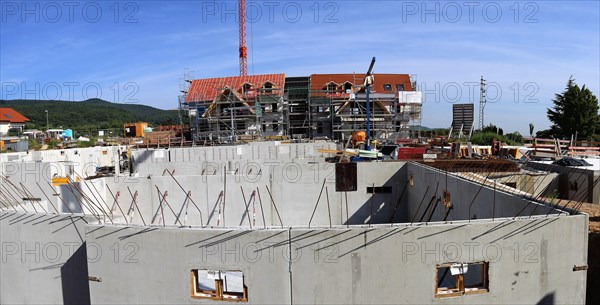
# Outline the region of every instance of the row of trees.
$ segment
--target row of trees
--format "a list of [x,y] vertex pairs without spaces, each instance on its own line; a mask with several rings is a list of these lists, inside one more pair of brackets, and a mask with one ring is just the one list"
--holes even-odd
[[[549,119],[552,123],[550,129],[538,131],[535,136],[542,138],[556,138],[571,139],[573,136],[579,140],[591,140],[600,141],[600,122],[599,105],[597,97],[584,85],[580,87],[576,84],[574,79],[570,77],[564,92],[555,95],[552,108],[547,109],[547,114]],[[505,134],[502,128],[491,124],[486,126],[481,130],[477,130],[470,141],[477,144],[490,144],[494,138],[511,144],[516,144],[523,143],[523,138],[521,134],[517,132]],[[534,136],[535,126],[531,122],[529,125],[529,136]]]

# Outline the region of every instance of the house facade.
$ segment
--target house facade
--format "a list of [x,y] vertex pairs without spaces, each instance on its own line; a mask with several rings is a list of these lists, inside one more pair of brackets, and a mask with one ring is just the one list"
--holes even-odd
[[189,92],[184,92],[186,96],[183,106],[193,121],[195,139],[201,141],[209,141],[230,142],[241,136],[282,136],[287,134],[287,108],[284,101],[285,74],[267,74],[259,75],[200,79],[190,81]]
[[[340,140],[348,139],[354,131],[367,130],[367,102],[363,74],[314,74],[302,77],[288,77],[284,74],[267,74],[263,75],[240,76],[187,80],[188,85],[180,99],[180,113],[186,113],[196,141],[234,142],[243,137],[258,137],[321,138]],[[412,125],[420,125],[421,113],[421,94],[416,91],[415,85],[409,74],[376,74],[374,83],[369,89],[370,125],[373,138],[388,142],[410,138]]]
[[0,135],[7,135],[10,129],[18,129],[21,131],[23,131],[26,122],[30,121],[29,119],[18,112],[11,108],[0,108]]

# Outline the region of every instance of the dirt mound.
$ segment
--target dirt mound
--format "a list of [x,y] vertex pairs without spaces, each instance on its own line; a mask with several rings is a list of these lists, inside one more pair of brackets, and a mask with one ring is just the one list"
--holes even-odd
[[589,229],[590,233],[600,233],[600,205],[598,204],[593,204],[583,203],[580,210],[581,211],[586,213],[589,214]]

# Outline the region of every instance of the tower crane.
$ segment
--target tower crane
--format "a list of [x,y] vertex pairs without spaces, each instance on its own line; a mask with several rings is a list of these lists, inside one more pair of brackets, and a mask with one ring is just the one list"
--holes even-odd
[[366,116],[367,114],[366,122],[367,126],[366,127],[367,130],[366,135],[366,151],[371,149],[370,143],[371,144],[371,108],[369,96],[370,92],[370,87],[374,82],[374,78],[372,72],[376,59],[377,58],[373,57],[368,70],[366,74],[364,82],[366,97]]
[[247,52],[246,41],[246,0],[238,0],[239,12],[239,54],[240,72],[240,76],[247,76],[248,74]]

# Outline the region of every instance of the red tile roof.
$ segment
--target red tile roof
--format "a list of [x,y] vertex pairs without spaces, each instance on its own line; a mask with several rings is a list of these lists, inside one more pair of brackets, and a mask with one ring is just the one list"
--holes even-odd
[[24,123],[31,120],[11,108],[0,108],[0,122],[20,123]]
[[[348,81],[349,82],[355,85],[362,85],[364,80],[365,74],[313,74],[311,77],[311,90],[323,90],[326,85],[331,82],[335,82],[336,84],[341,85]],[[409,76],[408,74],[374,74],[374,86],[371,90],[372,92],[381,93],[391,92],[384,90],[384,84],[389,84],[392,88],[392,92],[396,92],[396,84],[404,84],[404,91],[413,91]]]
[[236,91],[240,91],[243,84],[250,83],[255,88],[260,88],[267,81],[272,83],[275,88],[280,88],[280,90],[274,90],[273,93],[283,97],[285,80],[285,74],[266,74],[262,75],[239,76],[216,78],[212,78],[193,80],[189,89],[186,99],[187,102],[208,101],[213,101],[221,93],[223,88],[228,87],[233,89]]

